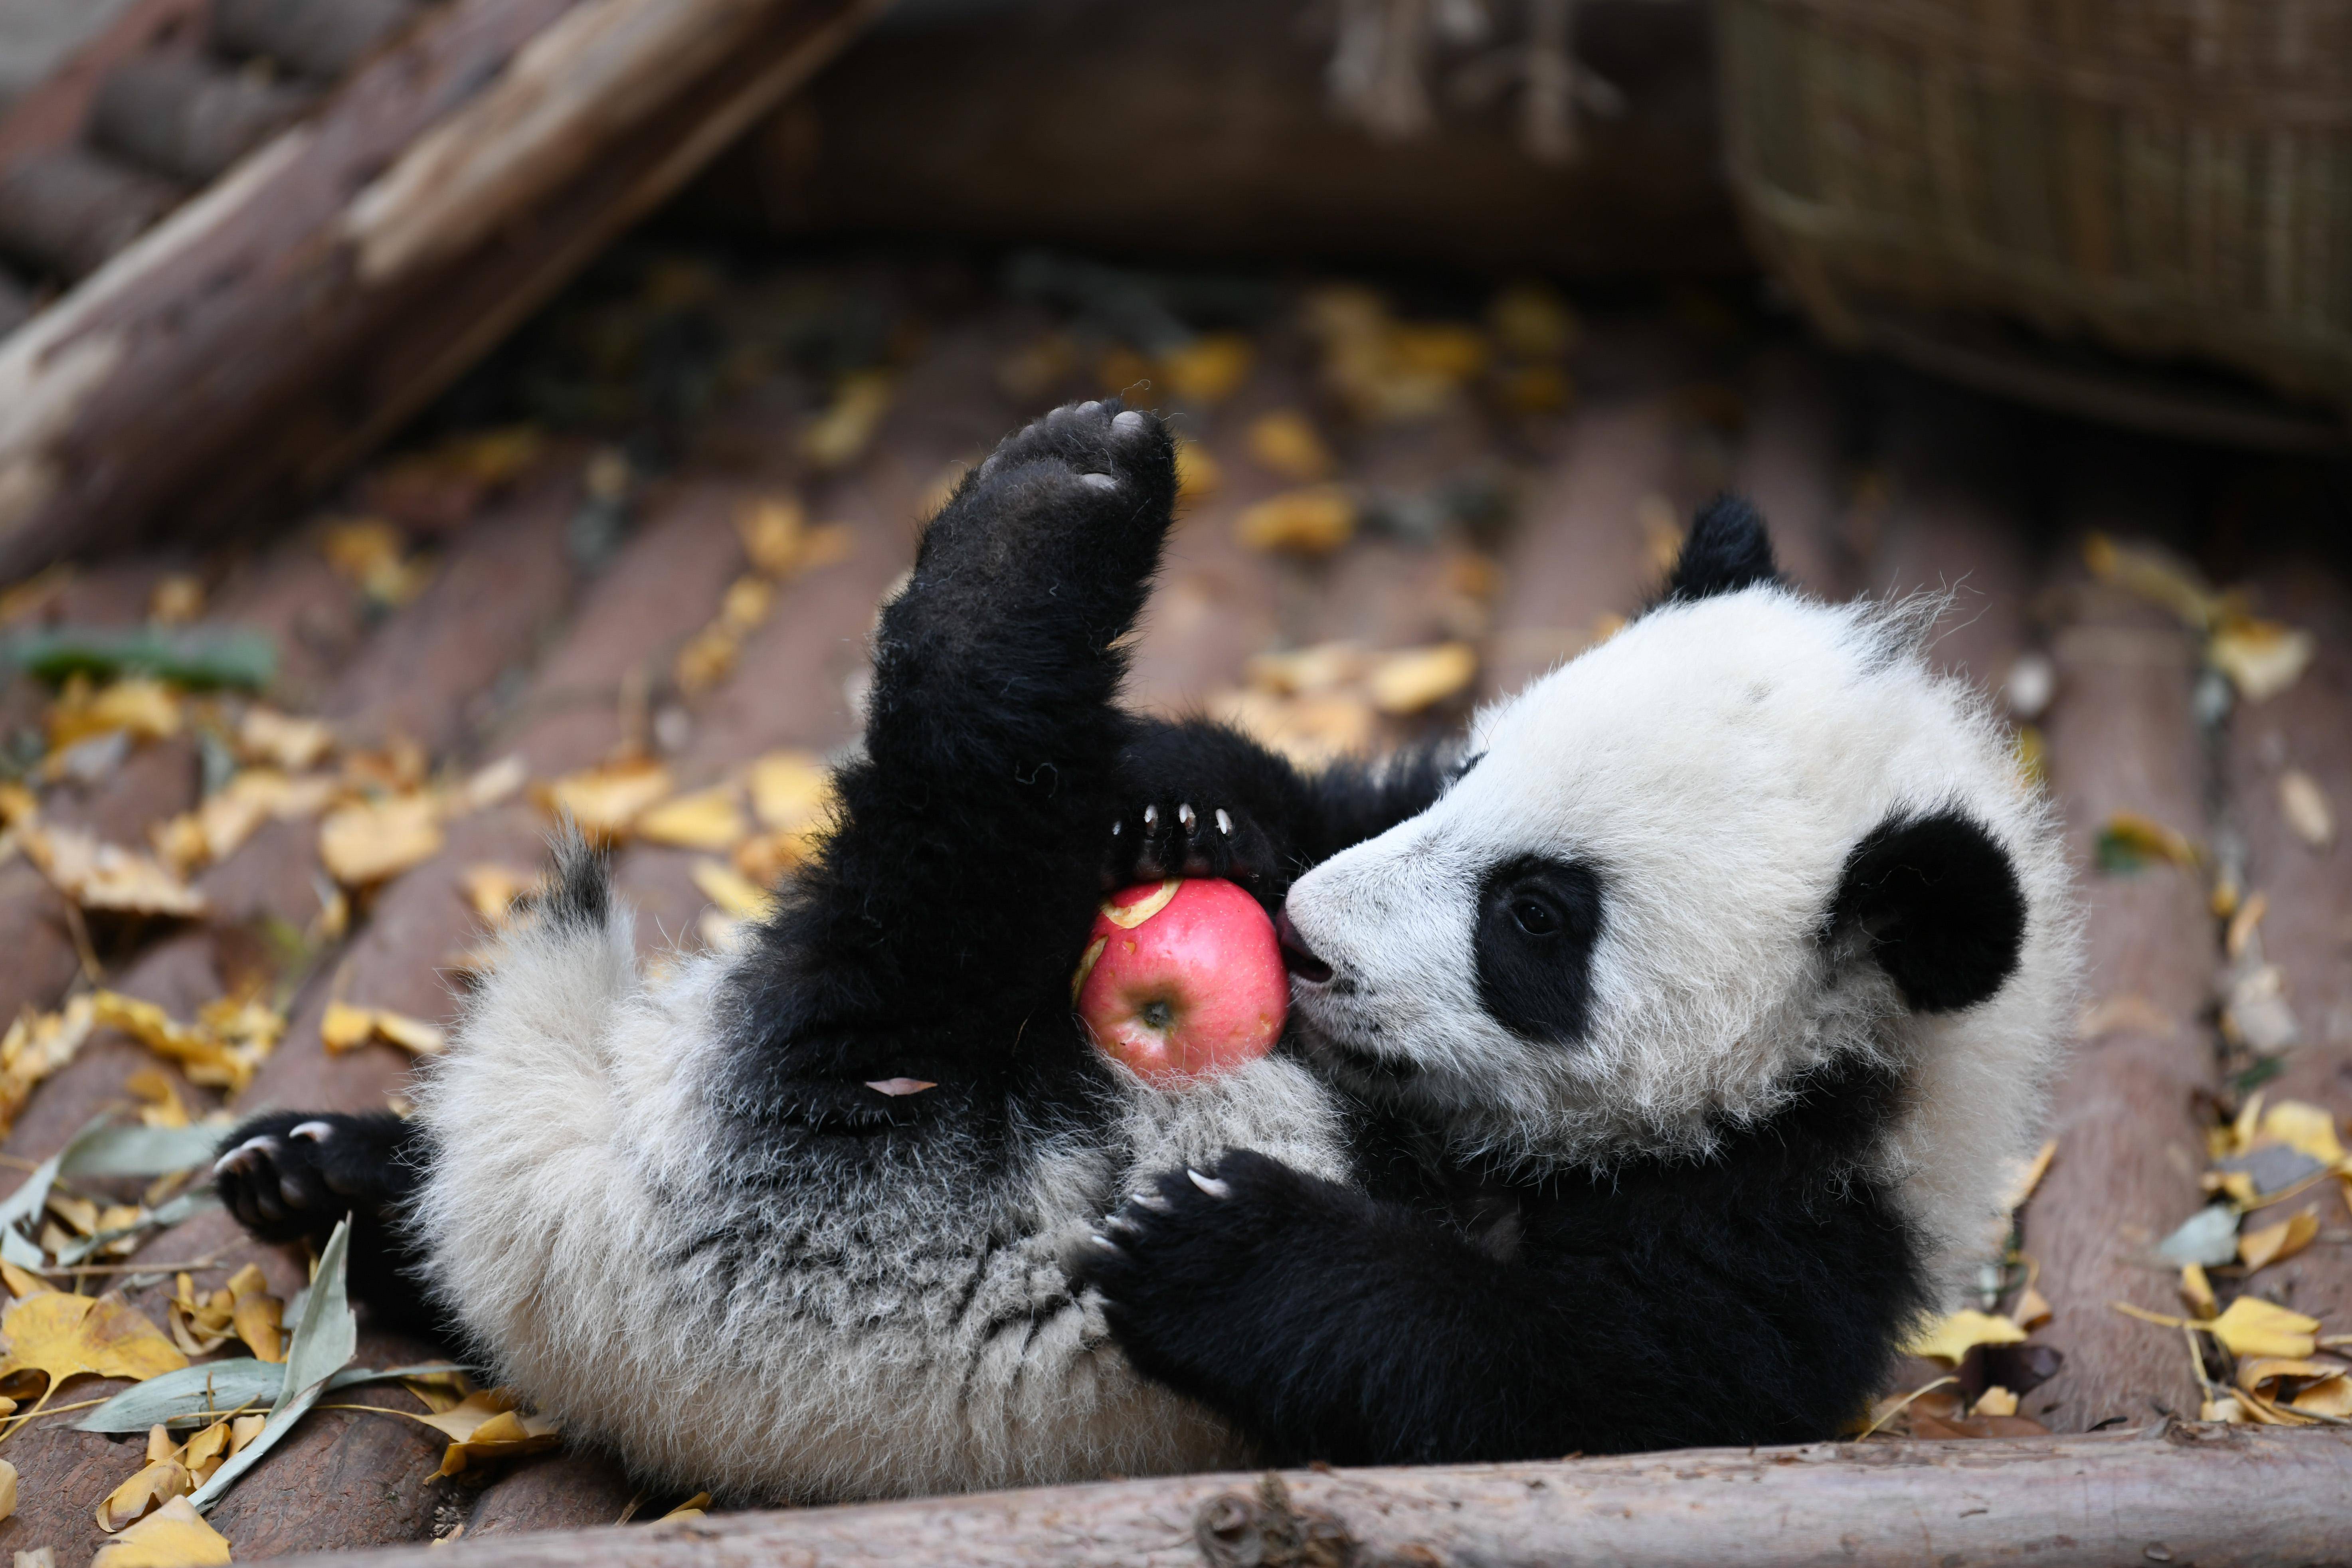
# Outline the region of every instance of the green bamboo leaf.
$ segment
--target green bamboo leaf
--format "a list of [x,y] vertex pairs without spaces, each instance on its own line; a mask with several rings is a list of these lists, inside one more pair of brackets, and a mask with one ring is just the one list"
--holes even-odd
[[234,1482],[290,1430],[322,1395],[334,1374],[347,1365],[356,1352],[356,1321],[347,1300],[346,1262],[351,1221],[348,1215],[335,1229],[321,1254],[320,1265],[299,1321],[288,1342],[280,1395],[263,1429],[189,1499],[199,1513],[209,1510]]

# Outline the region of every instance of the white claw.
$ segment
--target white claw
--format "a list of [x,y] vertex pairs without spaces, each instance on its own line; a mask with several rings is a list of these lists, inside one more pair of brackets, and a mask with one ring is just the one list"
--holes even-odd
[[1178,815],[1180,824],[1188,833],[1195,826],[1196,816],[1192,807],[1188,804],[1180,804]]
[[1121,836],[1123,832],[1123,820],[1115,820],[1111,826],[1111,836],[1115,837]]
[[1118,487],[1118,479],[1113,475],[1098,473],[1087,473],[1080,476],[1081,482],[1090,488],[1104,491],[1116,490]]
[[1156,1191],[1138,1191],[1131,1195],[1130,1202],[1138,1205],[1158,1212],[1168,1212],[1171,1206],[1167,1199]]
[[330,1122],[313,1120],[298,1124],[289,1131],[289,1138],[305,1140],[322,1143],[333,1134],[333,1128]]
[[1128,434],[1133,434],[1146,428],[1146,416],[1139,411],[1129,410],[1118,415],[1112,422],[1114,429]]
[[266,1153],[275,1149],[275,1141],[266,1135],[260,1135],[247,1140],[225,1154],[216,1162],[214,1168],[215,1174],[224,1173],[231,1170],[241,1170],[250,1163],[248,1156],[255,1153]]
[[279,1186],[283,1200],[289,1206],[299,1208],[304,1205],[303,1195],[294,1181],[289,1177],[281,1177]]
[[1100,1234],[1095,1234],[1090,1237],[1091,1243],[1105,1250],[1117,1253],[1119,1249],[1118,1245],[1108,1237]]
[[1230,837],[1234,831],[1231,817],[1223,808],[1218,808],[1215,813],[1215,821],[1222,835]]
[[1157,826],[1158,817],[1156,805],[1146,805],[1143,815],[1143,825],[1148,829]]
[[1224,1199],[1231,1195],[1230,1184],[1223,1180],[1204,1175],[1201,1173],[1188,1168],[1187,1175],[1199,1190],[1213,1198]]
[[1121,1215],[1114,1215],[1105,1223],[1105,1230],[1123,1236],[1139,1232],[1139,1227],[1134,1222]]

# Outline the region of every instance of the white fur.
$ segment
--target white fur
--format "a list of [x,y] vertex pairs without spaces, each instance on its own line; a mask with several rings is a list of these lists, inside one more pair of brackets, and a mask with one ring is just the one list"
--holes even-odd
[[[1416,1065],[1403,1082],[1331,1065],[1366,1093],[1397,1098],[1444,1121],[1460,1152],[1502,1155],[1531,1169],[1594,1163],[1631,1152],[1702,1152],[1710,1125],[1769,1116],[1800,1069],[1857,1051],[1903,1074],[1906,1110],[1872,1161],[1924,1237],[1933,1275],[1948,1286],[1985,1239],[2017,1159],[2031,1153],[2070,1028],[2079,966],[2077,917],[2053,814],[2021,777],[2005,735],[1976,692],[1928,668],[1919,646],[1934,606],[1827,605],[1771,587],[1660,608],[1477,719],[1470,749],[1481,761],[1430,810],[1309,871],[1289,892],[1288,914],[1339,982],[1297,989],[1307,1035]],[[2031,913],[2019,969],[1990,1000],[1946,1016],[1912,1016],[1879,971],[1819,939],[1846,856],[1889,816],[1956,805],[1988,827],[2013,858]],[[1598,867],[1605,886],[1590,1037],[1569,1047],[1529,1044],[1481,1008],[1471,945],[1480,876],[1500,858],[1545,853]]]
[[1097,1299],[1073,1298],[1062,1259],[1145,1177],[1237,1144],[1258,1148],[1324,1175],[1345,1172],[1329,1094],[1297,1064],[1269,1058],[1184,1093],[1163,1092],[1122,1074],[1122,1110],[1108,1141],[1029,1129],[1020,1183],[993,1188],[963,1173],[986,1164],[946,1142],[851,1186],[793,1180],[725,1138],[712,1101],[714,1058],[728,1047],[713,1008],[725,961],[690,959],[657,984],[639,977],[625,915],[601,936],[541,927],[517,934],[420,1096],[419,1110],[441,1150],[417,1205],[434,1282],[490,1358],[494,1370],[578,1439],[602,1443],[673,1485],[801,1500],[898,1495],[1236,1465],[1250,1457],[1236,1436],[1205,1412],[1137,1377],[1108,1342]]

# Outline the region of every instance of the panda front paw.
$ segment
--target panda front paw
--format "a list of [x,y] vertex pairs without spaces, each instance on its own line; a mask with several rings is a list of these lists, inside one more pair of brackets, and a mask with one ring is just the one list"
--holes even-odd
[[1272,840],[1252,816],[1238,808],[1171,797],[1146,801],[1129,811],[1112,824],[1103,878],[1107,891],[1170,877],[1228,879],[1264,897],[1269,896],[1278,865]]
[[215,1189],[233,1216],[251,1235],[272,1243],[325,1239],[347,1213],[374,1213],[397,1195],[400,1181],[378,1123],[387,1119],[326,1113],[279,1112],[253,1119],[227,1135],[214,1166]]
[[1211,1395],[1237,1370],[1237,1355],[1264,1322],[1263,1306],[1286,1290],[1284,1277],[1299,1260],[1294,1234],[1315,1223],[1317,1188],[1330,1185],[1262,1153],[1234,1149],[1206,1166],[1174,1170],[1157,1176],[1103,1225],[1080,1268],[1080,1282],[1101,1292],[1107,1321],[1122,1351],[1143,1371],[1183,1390]]

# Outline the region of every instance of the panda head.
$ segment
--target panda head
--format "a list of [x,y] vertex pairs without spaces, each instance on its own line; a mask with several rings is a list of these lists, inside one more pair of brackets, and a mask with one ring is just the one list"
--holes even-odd
[[1879,1157],[1967,1209],[1983,1182],[1938,1169],[1965,1142],[1979,1165],[2027,1146],[2071,1007],[2074,921],[2063,862],[2046,809],[2019,773],[2007,737],[1969,688],[1929,669],[1921,649],[1934,605],[1823,605],[1781,585],[1760,522],[1744,502],[1724,501],[1699,519],[1662,602],[1608,640],[1477,717],[1456,780],[1421,815],[1316,867],[1293,886],[1285,909],[1301,1038],[1319,1065],[1362,1097],[1443,1125],[1464,1150],[1533,1164],[1601,1163],[1630,1152],[1704,1153],[1724,1128],[1769,1116],[1812,1070],[1856,1056],[1892,1073],[1912,1111],[1884,1140]]

